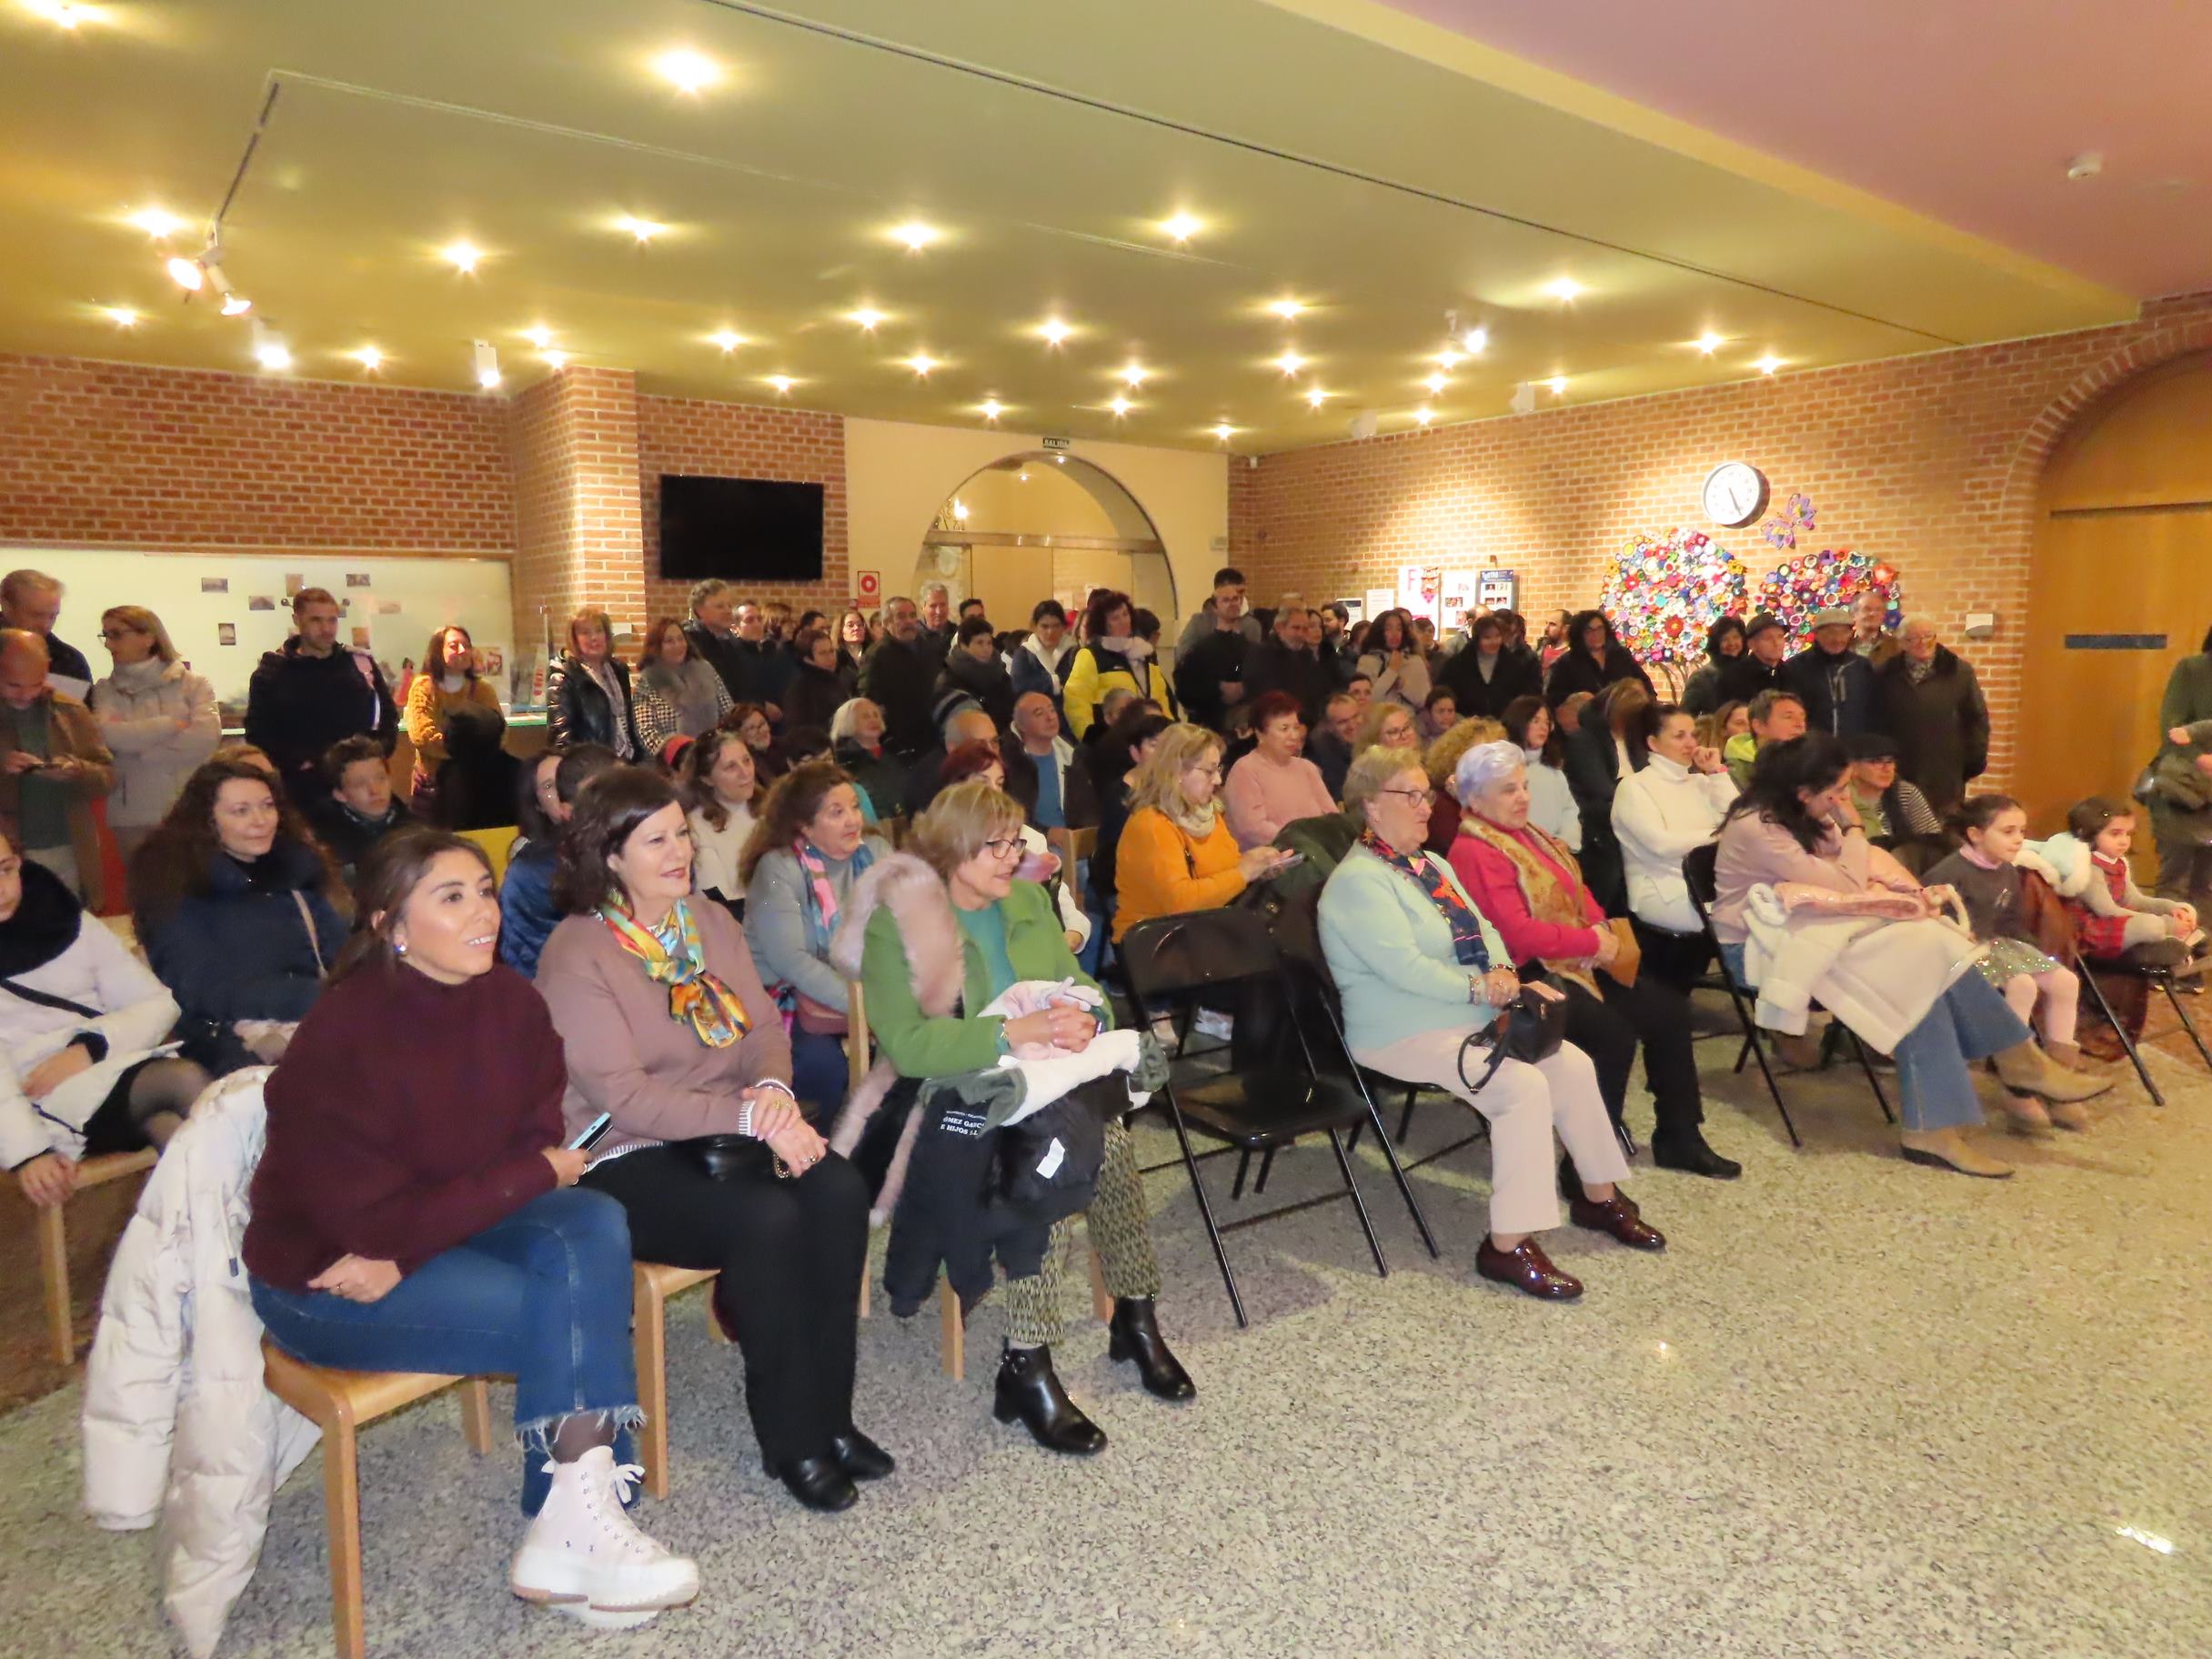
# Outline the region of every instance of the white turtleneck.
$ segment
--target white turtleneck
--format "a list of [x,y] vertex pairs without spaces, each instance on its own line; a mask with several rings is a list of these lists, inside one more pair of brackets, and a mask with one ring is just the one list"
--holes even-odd
[[1631,912],[1651,926],[1684,935],[1699,932],[1701,925],[1689,898],[1682,864],[1688,852],[1714,837],[1738,791],[1727,773],[1699,774],[1654,750],[1643,771],[1623,774],[1614,799],[1612,822],[1623,852]]

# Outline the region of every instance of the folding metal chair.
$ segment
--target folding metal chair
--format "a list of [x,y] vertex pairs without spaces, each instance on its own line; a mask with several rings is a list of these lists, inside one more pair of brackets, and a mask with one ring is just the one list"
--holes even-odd
[[2097,1011],[2111,1024],[2154,1106],[2162,1107],[2167,1103],[2143,1061],[2139,1044],[2129,1032],[2125,1020],[2116,1012],[2097,980],[2100,972],[2132,978],[2162,990],[2207,1069],[2212,1071],[2212,1054],[2176,989],[2173,972],[2162,967],[2137,964],[2118,959],[2087,959],[2076,943],[2070,951],[2069,963],[2095,1002]]

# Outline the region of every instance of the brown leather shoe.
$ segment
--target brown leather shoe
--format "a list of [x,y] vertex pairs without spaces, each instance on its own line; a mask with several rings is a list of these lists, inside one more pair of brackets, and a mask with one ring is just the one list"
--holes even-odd
[[1584,1288],[1580,1281],[1556,1269],[1533,1238],[1525,1239],[1511,1252],[1500,1251],[1486,1235],[1478,1249],[1476,1267],[1480,1276],[1508,1285],[1538,1299],[1563,1301],[1580,1297]]
[[1664,1235],[1642,1222],[1637,1205],[1616,1187],[1614,1197],[1601,1204],[1584,1196],[1574,1197],[1569,1203],[1569,1215],[1574,1225],[1607,1234],[1624,1245],[1651,1252],[1665,1248]]

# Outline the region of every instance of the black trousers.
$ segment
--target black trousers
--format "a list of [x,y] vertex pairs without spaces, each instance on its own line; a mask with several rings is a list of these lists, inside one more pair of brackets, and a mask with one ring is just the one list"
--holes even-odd
[[1631,918],[1631,925],[1644,955],[1639,977],[1654,976],[1686,997],[1695,980],[1707,970],[1714,957],[1711,941],[1703,931],[1694,934],[1678,934],[1649,925],[1639,919]]
[[1634,987],[1623,986],[1600,970],[1595,973],[1602,1000],[1571,981],[1563,980],[1568,1002],[1565,1040],[1584,1050],[1593,1062],[1607,1111],[1617,1125],[1623,1119],[1626,1091],[1639,1043],[1644,1051],[1647,1083],[1654,1100],[1656,1134],[1663,1136],[1694,1129],[1702,1122],[1702,1095],[1694,1056],[1686,996],[1661,980],[1640,973]]
[[629,1153],[588,1171],[582,1181],[617,1199],[626,1209],[635,1258],[682,1267],[719,1269],[712,1293],[742,1352],[748,1413],[765,1457],[779,1468],[800,1458],[828,1454],[830,1437],[851,1427],[859,1292],[867,1250],[868,1196],[860,1172],[833,1152],[796,1180],[776,1179],[769,1160],[729,1179],[714,1179],[672,1147],[652,1147]]

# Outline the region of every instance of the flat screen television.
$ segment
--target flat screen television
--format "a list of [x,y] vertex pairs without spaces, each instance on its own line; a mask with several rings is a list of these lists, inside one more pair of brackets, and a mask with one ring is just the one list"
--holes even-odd
[[786,582],[817,581],[823,571],[824,486],[816,484],[665,474],[659,479],[659,566],[662,578],[685,581],[713,578]]

